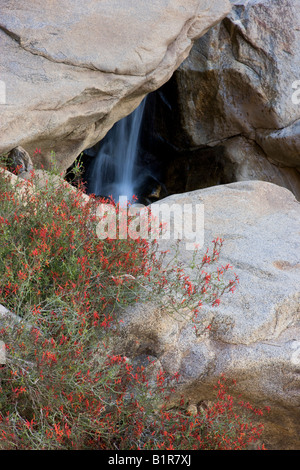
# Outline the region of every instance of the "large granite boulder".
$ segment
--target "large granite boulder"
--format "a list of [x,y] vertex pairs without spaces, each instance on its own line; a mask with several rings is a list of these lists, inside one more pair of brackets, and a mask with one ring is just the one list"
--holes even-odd
[[[299,78],[300,54],[300,12],[297,0],[244,0],[233,1],[233,10],[224,20],[196,42],[189,56],[177,72],[179,94],[182,112],[181,116],[183,127],[187,131],[192,145],[197,146],[217,143],[236,135],[242,135],[259,139],[261,145],[270,158],[290,166],[299,166],[299,126],[297,122],[300,118],[300,106],[293,98],[294,91],[293,85]],[[264,141],[267,131],[269,136],[278,130],[289,127],[289,131],[277,136],[277,140],[285,138],[284,156],[276,143],[276,152],[272,152]],[[298,146],[294,140],[289,147],[287,139],[288,135],[297,137]]]
[[[287,166],[287,161],[285,166],[274,165],[267,157],[265,153],[259,145],[254,141],[241,136],[237,136],[223,142],[218,148],[222,153],[223,168],[224,176],[227,182],[255,180],[259,180],[273,183],[286,188],[293,192],[299,202],[300,200],[300,168],[291,167]],[[281,152],[284,159],[285,154],[284,145]]]
[[[199,161],[201,166],[201,149],[209,146],[215,148],[215,156],[219,151],[220,147],[230,139],[234,139],[235,150],[233,150],[233,141],[229,144],[235,164],[235,174],[231,182],[240,180],[241,173],[249,180],[254,178],[250,171],[246,172],[242,157],[244,145],[240,146],[244,139],[250,143],[254,143],[253,150],[248,151],[248,163],[252,158],[254,168],[257,152],[254,146],[259,146],[263,159],[254,173],[256,178],[273,182],[277,185],[282,173],[282,185],[291,189],[297,185],[296,180],[300,181],[298,170],[300,166],[300,78],[299,74],[300,62],[300,12],[298,0],[232,0],[232,10],[225,19],[196,41],[188,57],[174,74],[172,82],[165,92],[164,100],[172,104],[172,110],[169,112],[162,102],[159,113],[168,113],[169,126],[165,124],[161,126],[163,137],[180,150],[199,149]],[[284,167],[294,168],[287,182]],[[272,169],[269,162],[278,166],[279,170]],[[238,163],[235,157],[240,151],[240,158]],[[298,189],[294,193],[300,198]],[[176,104],[174,99],[169,96],[176,96]]]
[[212,26],[224,18],[231,8],[229,0],[164,0],[151,2],[130,0],[123,2],[119,0],[89,0],[85,1],[57,0],[46,3],[41,0],[10,1],[0,0],[0,42],[1,46],[0,67],[1,92],[0,97],[0,153],[6,152],[20,145],[31,154],[36,147],[42,148],[42,154],[36,153],[34,164],[49,166],[50,151],[54,151],[61,169],[67,169],[82,150],[93,145],[101,139],[115,122],[135,109],[146,94],[156,89],[168,80],[174,71],[188,55],[194,40],[202,35]]
[[[122,314],[122,334],[119,339],[120,350],[138,361],[148,355],[159,362],[166,372],[172,374],[179,372],[180,378],[176,396],[183,394],[193,405],[213,398],[213,385],[221,374],[237,380],[236,396],[242,394],[244,401],[248,401],[258,407],[271,406],[271,413],[264,416],[265,430],[265,443],[269,449],[300,449],[300,205],[290,191],[270,183],[252,181],[235,183],[172,196],[160,201],[169,205],[204,204],[205,212],[205,243],[195,262],[200,264],[202,257],[214,237],[221,237],[225,239],[220,258],[220,264],[225,266],[228,262],[239,277],[239,285],[236,291],[223,297],[219,307],[203,306],[198,317],[201,326],[197,333],[189,317],[191,312],[181,311],[181,315],[169,313],[156,302],[137,306]],[[193,271],[189,268],[194,252],[186,250],[185,238],[180,241],[178,264],[182,263],[187,273],[193,278]],[[174,253],[170,241],[159,239],[159,248],[163,250],[170,249],[170,256]],[[176,210],[172,217],[177,220]]]

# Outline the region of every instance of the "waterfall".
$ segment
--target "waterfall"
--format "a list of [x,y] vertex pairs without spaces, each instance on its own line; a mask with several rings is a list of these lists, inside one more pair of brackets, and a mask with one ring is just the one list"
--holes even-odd
[[132,200],[133,196],[138,189],[137,184],[138,177],[136,164],[138,155],[140,133],[146,98],[144,99],[135,111],[115,124],[103,140],[99,151],[97,155],[94,159],[89,170],[88,180],[88,189],[90,193],[94,193],[96,196],[111,197],[117,202],[120,196],[126,196],[128,200]]

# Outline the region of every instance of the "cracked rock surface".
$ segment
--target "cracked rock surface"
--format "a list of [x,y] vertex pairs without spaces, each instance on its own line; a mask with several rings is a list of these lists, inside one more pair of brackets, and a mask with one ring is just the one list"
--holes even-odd
[[33,163],[48,166],[50,151],[55,151],[61,169],[66,170],[83,149],[93,145],[102,138],[115,122],[135,109],[146,94],[156,89],[168,80],[174,71],[187,56],[195,40],[227,15],[231,8],[230,2],[226,0],[157,0],[149,2],[130,0],[88,0],[84,2],[77,0],[54,0],[50,2],[39,0],[10,1],[0,0],[0,42],[1,46],[0,67],[0,79],[6,83],[6,103],[1,105],[0,131],[1,135],[0,152],[6,152],[19,145],[31,154],[36,147],[43,148],[43,155]]

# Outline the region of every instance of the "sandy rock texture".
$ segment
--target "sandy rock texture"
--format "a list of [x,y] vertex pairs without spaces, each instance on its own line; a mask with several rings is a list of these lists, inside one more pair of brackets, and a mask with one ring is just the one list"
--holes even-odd
[[43,149],[42,156],[36,155],[34,166],[42,164],[48,167],[50,151],[54,151],[61,169],[67,169],[82,150],[93,145],[102,138],[115,122],[134,110],[146,94],[156,89],[166,82],[189,53],[194,41],[229,13],[231,6],[229,0],[157,0],[153,1],[89,0],[85,1],[55,0],[46,3],[41,0],[10,1],[0,0],[0,39],[1,50],[0,63],[0,78],[6,88],[6,102],[0,105],[0,153],[6,152],[20,145],[31,154],[36,147]]
[[[173,87],[178,97],[176,111],[172,110],[170,133],[169,140],[180,149],[199,149],[211,147],[217,152],[223,152],[222,145],[226,146],[225,166],[227,157],[235,162],[232,181],[259,179],[281,184],[294,192],[299,200],[300,138],[300,79],[299,75],[300,59],[300,12],[298,0],[232,0],[232,10],[223,21],[212,28],[202,37],[196,41],[188,57],[174,74]],[[263,157],[256,167],[258,152]],[[247,163],[243,156],[247,148]],[[277,166],[278,170],[271,168],[270,163]]]
[[[300,449],[300,421],[299,407],[300,403],[300,204],[289,190],[266,182],[253,181],[235,183],[168,197],[162,201],[168,205],[205,204],[205,228],[204,245],[197,259],[199,264],[212,239],[218,236],[225,239],[220,258],[220,265],[230,264],[239,277],[239,285],[236,291],[223,297],[221,303],[217,308],[206,305],[200,311],[199,321],[203,328],[197,336],[193,323],[188,318],[190,312],[182,311],[182,315],[169,314],[157,304],[138,305],[123,315],[123,338],[120,344],[121,351],[136,358],[149,355],[159,361],[164,370],[171,374],[179,372],[178,397],[182,392],[192,405],[212,398],[213,385],[221,374],[237,380],[236,396],[242,393],[244,400],[263,408],[270,405],[272,411],[264,416],[266,444],[270,449]],[[186,239],[181,239],[179,259],[192,279],[193,272],[189,267],[194,252],[186,250]],[[159,240],[160,249],[172,251],[171,241]],[[173,219],[179,218],[174,210]],[[210,324],[211,330],[204,329]]]

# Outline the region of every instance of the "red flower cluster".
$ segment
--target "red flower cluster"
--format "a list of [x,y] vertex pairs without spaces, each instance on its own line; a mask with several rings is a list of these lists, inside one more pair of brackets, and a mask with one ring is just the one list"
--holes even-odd
[[[7,363],[1,370],[0,405],[0,449],[167,449],[244,448],[250,441],[259,438],[261,429],[243,422],[233,412],[232,399],[224,393],[223,381],[217,403],[204,415],[199,412],[196,417],[188,416],[182,404],[171,411],[166,408],[180,375],[168,378],[163,371],[158,371],[154,383],[148,371],[152,367],[136,366],[126,357],[115,353],[112,347],[119,332],[120,310],[133,302],[151,300],[176,310],[182,306],[191,312],[191,317],[196,321],[198,310],[205,301],[217,307],[222,296],[236,287],[238,278],[223,282],[231,267],[227,265],[214,274],[204,270],[218,259],[223,240],[214,240],[212,256],[208,250],[198,268],[198,277],[192,281],[178,264],[164,267],[164,259],[159,257],[145,239],[99,239],[96,234],[98,201],[94,198],[83,200],[81,189],[71,190],[63,184],[59,185],[50,179],[42,189],[34,189],[33,184],[23,185],[20,194],[0,173],[0,199],[1,205],[0,228],[0,302],[16,315],[1,321],[1,338],[7,347]],[[245,412],[254,412],[251,407],[243,403]]]

